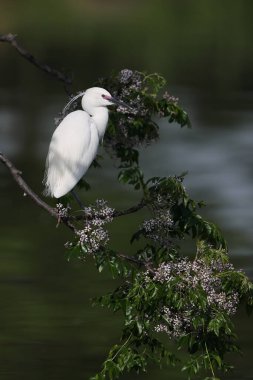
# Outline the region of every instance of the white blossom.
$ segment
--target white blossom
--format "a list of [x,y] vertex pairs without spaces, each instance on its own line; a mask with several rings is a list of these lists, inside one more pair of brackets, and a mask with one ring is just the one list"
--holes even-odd
[[[237,310],[239,303],[239,292],[233,291],[226,293],[223,288],[221,278],[219,275],[223,272],[235,270],[231,263],[224,263],[220,260],[212,260],[209,264],[202,258],[191,261],[185,258],[179,260],[160,264],[156,270],[151,280],[163,284],[173,282],[173,290],[183,295],[188,293],[189,289],[199,288],[203,290],[206,297],[206,313],[212,313],[209,315],[214,315],[216,311],[226,312],[229,315],[233,315]],[[189,301],[186,297],[183,307],[179,309],[175,309],[165,306],[161,309],[161,317],[165,322],[155,326],[155,332],[165,332],[171,337],[176,338],[187,333],[190,329],[191,325],[191,316],[196,315],[201,313],[203,309],[203,305],[198,303],[198,299]],[[144,277],[147,279],[151,275],[147,272]],[[179,276],[181,281],[175,281]]]
[[107,244],[109,240],[109,236],[107,230],[105,230],[104,225],[110,222],[112,222],[113,218],[114,210],[108,206],[106,201],[102,200],[97,200],[94,206],[84,207],[84,214],[86,217],[84,221],[84,226],[80,229],[75,232],[78,238],[78,243],[85,254],[92,254],[96,253],[99,249]]

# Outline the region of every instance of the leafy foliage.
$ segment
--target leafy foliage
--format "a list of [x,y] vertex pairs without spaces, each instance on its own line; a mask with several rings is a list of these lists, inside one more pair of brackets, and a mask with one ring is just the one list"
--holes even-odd
[[[146,179],[139,165],[139,148],[154,142],[159,138],[159,127],[156,120],[162,117],[181,126],[190,126],[188,114],[178,105],[178,99],[165,93],[160,94],[166,80],[157,74],[147,74],[129,70],[123,70],[118,74],[114,74],[109,78],[100,80],[99,84],[131,106],[131,110],[119,107],[116,112],[112,112],[104,143],[105,149],[112,157],[117,159],[119,171],[118,180],[122,183],[130,185],[141,194],[141,206],[134,211],[145,206],[149,214],[149,219],[145,219],[130,239],[133,245],[137,239],[142,245],[132,257],[107,247],[109,236],[104,226],[118,216],[116,211],[109,207],[105,201],[97,201],[96,204],[85,208],[83,218],[78,218],[75,241],[67,244],[72,254],[77,252],[80,258],[92,257],[99,272],[106,269],[121,283],[115,290],[97,299],[95,303],[121,313],[124,321],[121,340],[110,351],[101,371],[91,379],[96,380],[115,379],[125,372],[132,371],[146,371],[150,362],[154,362],[160,365],[180,365],[190,378],[205,371],[211,375],[205,379],[217,379],[215,370],[226,371],[232,367],[224,361],[227,352],[239,351],[231,317],[236,313],[240,303],[244,302],[249,312],[253,304],[253,285],[242,271],[236,270],[230,262],[226,243],[220,230],[214,223],[204,220],[200,213],[203,203],[197,202],[190,198],[183,184],[185,175]],[[187,257],[181,255],[180,242],[188,237],[196,244]],[[179,350],[185,353],[183,362],[174,354]],[[70,211],[60,206],[59,209],[67,218]]]

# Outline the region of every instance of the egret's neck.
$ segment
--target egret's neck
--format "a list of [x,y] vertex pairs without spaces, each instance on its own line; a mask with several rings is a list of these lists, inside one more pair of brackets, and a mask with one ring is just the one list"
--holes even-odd
[[91,117],[95,124],[97,128],[100,141],[103,137],[107,126],[108,120],[108,109],[105,107],[95,107],[92,113],[91,112]]

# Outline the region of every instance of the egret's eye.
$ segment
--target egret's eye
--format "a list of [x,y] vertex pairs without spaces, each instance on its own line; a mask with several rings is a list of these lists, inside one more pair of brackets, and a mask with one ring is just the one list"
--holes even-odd
[[103,99],[104,98],[107,96],[103,94],[101,95]]

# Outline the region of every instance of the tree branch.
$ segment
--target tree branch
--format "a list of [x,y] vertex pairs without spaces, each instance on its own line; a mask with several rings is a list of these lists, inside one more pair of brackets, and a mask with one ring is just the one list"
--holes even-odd
[[[83,213],[82,215],[72,216],[60,217],[57,209],[52,207],[41,199],[27,184],[22,177],[22,172],[16,168],[12,162],[2,153],[0,151],[0,161],[8,168],[11,173],[14,180],[24,192],[24,194],[28,195],[38,206],[42,208],[59,221],[59,219],[70,228],[75,231],[75,228],[71,222],[76,221],[84,220],[90,217]],[[140,203],[125,210],[114,210],[113,218],[127,215],[138,211],[146,206],[146,202],[142,199]]]
[[22,176],[22,172],[16,168],[10,160],[4,155],[0,152],[0,160],[9,170],[14,180],[24,192],[24,194],[29,196],[38,206],[42,208],[59,221],[61,221],[68,227],[75,232],[75,228],[67,218],[60,217],[58,211],[54,208],[49,205],[40,198],[27,184],[23,179]]
[[[2,153],[0,151],[0,161],[8,168],[12,175],[15,181],[24,192],[27,195],[40,207],[46,211],[52,216],[59,219],[59,214],[56,208],[52,207],[45,202],[29,187],[22,177],[22,172],[16,168],[12,162]],[[140,203],[125,210],[115,210],[113,216],[114,217],[118,217],[130,214],[138,211],[146,206],[144,199]],[[87,215],[83,214],[82,215],[72,216],[62,218],[65,222],[70,220],[75,221],[87,219]]]
[[41,70],[54,77],[58,80],[64,83],[66,92],[70,95],[70,90],[69,88],[72,84],[72,78],[69,76],[67,76],[58,70],[52,68],[48,65],[40,62],[30,53],[26,50],[18,43],[16,39],[17,35],[11,34],[13,33],[9,33],[4,35],[0,35],[0,42],[5,42],[9,43],[17,50],[20,55],[31,63],[35,66]]
[[[59,214],[57,209],[52,207],[41,199],[27,184],[22,177],[22,172],[16,168],[12,162],[2,153],[0,151],[0,160],[9,170],[14,180],[25,194],[32,199],[35,204],[42,208],[58,221],[63,223],[76,234],[77,230],[76,228],[71,222],[71,220],[81,220],[85,219],[85,215],[79,215],[77,219],[77,217],[61,217]],[[124,254],[118,253],[118,257],[125,261],[126,261],[135,265],[138,267],[144,267],[152,273],[154,272],[153,270],[147,262],[139,260],[131,256],[128,256]],[[125,215],[136,212],[146,205],[143,199],[139,204],[128,209],[121,211],[115,211],[114,216],[116,217]]]

